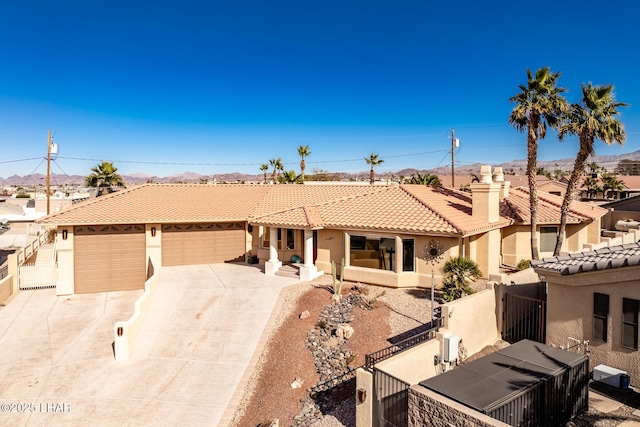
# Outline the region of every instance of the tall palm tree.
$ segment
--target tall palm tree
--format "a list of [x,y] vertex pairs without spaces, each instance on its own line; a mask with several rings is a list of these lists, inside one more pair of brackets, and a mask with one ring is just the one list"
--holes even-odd
[[620,114],[618,108],[628,105],[616,101],[613,91],[613,85],[604,85],[594,86],[590,83],[582,86],[583,97],[578,104],[572,104],[565,122],[560,128],[559,136],[561,140],[568,135],[577,135],[579,143],[579,148],[569,180],[561,209],[561,220],[554,255],[559,255],[563,243],[569,209],[579,180],[584,173],[588,158],[594,153],[594,141],[598,139],[609,145],[615,143],[622,145],[626,138],[623,124],[616,118]]
[[118,169],[110,162],[104,161],[91,169],[92,173],[85,178],[85,184],[90,187],[94,187],[102,190],[106,189],[109,193],[113,186],[124,186],[124,182],[121,176],[117,172]]
[[306,167],[305,157],[309,156],[311,153],[308,145],[300,145],[298,148],[298,154],[301,158],[300,165],[301,173],[300,178],[301,176],[301,181],[304,182],[304,174]]
[[281,171],[284,169],[281,158],[275,158],[269,160],[270,165],[273,167],[272,180],[276,184],[277,180],[280,170]]
[[538,259],[537,224],[537,217],[538,195],[536,185],[537,159],[538,141],[546,136],[547,126],[556,130],[560,125],[562,116],[568,109],[568,103],[562,95],[567,89],[555,85],[561,73],[552,73],[548,67],[538,69],[534,75],[527,69],[527,85],[520,85],[521,92],[508,100],[516,105],[509,116],[509,123],[521,132],[527,131],[527,172],[530,198],[531,232],[531,245],[532,259]]
[[368,158],[364,158],[367,164],[370,165],[370,184],[373,185],[375,181],[375,176],[374,167],[384,162],[384,160],[383,159],[379,159],[378,154],[372,152]]
[[262,164],[260,168],[260,169],[263,173],[263,179],[265,185],[267,182],[267,172],[269,168],[269,165],[267,164]]

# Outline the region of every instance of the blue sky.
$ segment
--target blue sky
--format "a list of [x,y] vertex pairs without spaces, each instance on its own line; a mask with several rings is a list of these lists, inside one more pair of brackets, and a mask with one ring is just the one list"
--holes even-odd
[[[47,130],[51,128],[61,151],[52,171],[84,175],[100,160],[114,161],[120,172],[165,176],[188,171],[206,174],[236,172],[260,174],[259,165],[280,156],[288,169],[298,169],[297,146],[309,144],[311,152],[306,168],[355,173],[368,170],[363,158],[374,152],[386,161],[376,170],[393,172],[407,167],[430,169],[450,163],[450,132],[453,127],[462,144],[455,154],[458,166],[478,162],[493,164],[527,157],[525,136],[508,125],[507,118],[513,106],[508,101],[526,81],[526,70],[547,66],[563,73],[559,83],[568,89],[567,99],[578,101],[582,82],[613,83],[618,100],[630,104],[620,116],[628,133],[624,147],[596,145],[596,154],[622,154],[640,150],[640,61],[637,23],[640,7],[635,1],[564,1],[540,4],[507,0],[485,2],[381,1],[206,1],[105,2],[37,1],[0,3],[0,177],[45,172]],[[539,160],[574,157],[578,147],[575,141],[558,142],[553,132],[540,145]]]

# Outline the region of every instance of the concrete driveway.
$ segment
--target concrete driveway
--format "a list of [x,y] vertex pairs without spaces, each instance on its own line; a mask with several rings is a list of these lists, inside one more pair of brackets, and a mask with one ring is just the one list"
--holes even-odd
[[242,387],[255,361],[254,352],[264,344],[261,337],[272,316],[281,288],[299,281],[294,278],[265,276],[257,267],[231,264],[205,265],[161,268],[160,282],[130,360],[116,363],[112,353],[113,327],[116,321],[128,319],[133,311],[133,304],[142,291],[91,294],[56,297],[53,290],[21,291],[0,310],[0,425],[84,425],[101,426],[124,425],[225,425],[231,416]]

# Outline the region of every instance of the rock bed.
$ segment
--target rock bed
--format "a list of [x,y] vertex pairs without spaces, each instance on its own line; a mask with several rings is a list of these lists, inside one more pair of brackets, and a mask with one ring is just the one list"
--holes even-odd
[[[318,385],[312,390],[319,393],[317,398],[322,405],[328,400],[321,396],[323,391],[331,389],[344,381],[344,375],[350,372],[349,364],[355,356],[346,349],[348,340],[335,334],[339,325],[349,324],[353,319],[353,308],[359,305],[361,297],[351,294],[342,297],[338,302],[325,306],[319,316],[316,328],[308,332],[307,336],[306,347],[313,355],[317,372],[321,375]],[[308,427],[322,419],[323,415],[319,404],[313,399],[309,397],[302,400],[303,407],[300,413],[294,417],[294,427]]]

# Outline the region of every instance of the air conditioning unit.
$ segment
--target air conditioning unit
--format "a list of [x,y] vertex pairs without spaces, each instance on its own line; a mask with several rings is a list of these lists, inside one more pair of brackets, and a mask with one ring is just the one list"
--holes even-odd
[[599,365],[594,368],[593,375],[593,380],[606,384],[613,387],[620,388],[621,386],[621,375],[627,375],[627,372],[609,366],[603,365]]
[[444,362],[450,362],[456,360],[458,357],[458,347],[459,341],[458,336],[454,334],[449,333],[443,336],[443,343],[444,351],[443,349],[444,357]]

